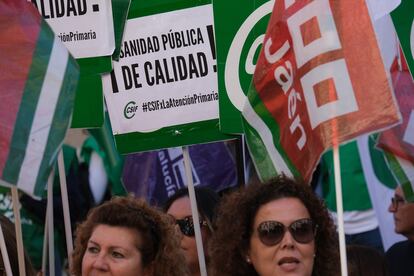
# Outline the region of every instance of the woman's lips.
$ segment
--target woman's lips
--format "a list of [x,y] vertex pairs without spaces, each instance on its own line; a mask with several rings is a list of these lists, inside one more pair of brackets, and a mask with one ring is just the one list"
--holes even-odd
[[285,257],[281,259],[280,259],[278,263],[278,264],[282,269],[283,270],[287,272],[293,271],[297,268],[299,264],[299,260],[297,258],[293,257]]

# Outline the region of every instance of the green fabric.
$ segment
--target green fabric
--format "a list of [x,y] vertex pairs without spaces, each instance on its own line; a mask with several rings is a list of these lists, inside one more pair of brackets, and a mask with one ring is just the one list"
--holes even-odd
[[398,185],[396,180],[392,174],[392,172],[387,164],[384,153],[382,150],[375,147],[377,138],[377,135],[371,135],[369,138],[369,146],[371,158],[371,159],[376,161],[373,164],[373,168],[376,175],[383,185],[384,185],[391,189],[395,189]]
[[[372,209],[372,206],[367,187],[356,141],[353,141],[345,145],[341,145],[339,151],[340,159],[343,200],[344,211],[360,211]],[[333,159],[333,151],[330,150],[322,156],[321,168],[321,172],[323,188],[323,195],[325,199],[327,207],[332,211],[336,211],[336,200]]]
[[[42,255],[44,235],[44,223],[31,214],[28,210],[22,208],[21,211],[22,227],[23,239],[24,247],[30,258],[35,269],[40,270],[42,263]],[[66,256],[66,250],[65,239],[63,229],[55,229],[54,233],[54,237],[55,251],[58,251],[60,256]]]
[[[23,245],[30,258],[35,269],[40,270],[42,263],[42,257],[44,233],[44,226],[45,222],[41,220],[33,214],[29,210],[22,206],[20,212],[22,225]],[[14,223],[13,207],[9,188],[4,188],[0,190],[0,213],[4,215]],[[64,144],[62,147],[64,157],[65,169],[66,175],[67,175],[72,164],[76,161],[75,169],[77,169],[78,161],[75,148]],[[64,229],[60,229],[55,227],[54,236],[56,250],[58,250],[61,256],[66,256],[66,247],[65,242]],[[56,163],[54,181],[54,195],[60,195],[60,185],[57,165]],[[45,190],[42,198],[46,198],[47,194],[47,190]]]
[[[28,254],[35,269],[39,270],[41,269],[42,261],[43,241],[44,237],[44,222],[39,220],[36,216],[32,215],[28,210],[22,207],[20,212],[22,228],[23,242],[25,250]],[[0,193],[0,213],[7,217],[14,223],[14,218],[12,201],[10,193]],[[60,256],[66,255],[63,232],[59,231],[55,228],[54,234],[55,248],[60,251]]]
[[71,124],[71,128],[82,128],[101,127],[103,123],[104,117],[104,104],[102,83],[100,74],[90,73],[83,73],[81,70],[81,73],[76,93],[73,115]]
[[[76,171],[75,173],[77,173],[78,164],[78,160],[77,156],[76,149],[69,145],[65,144],[62,146],[63,154],[65,173],[66,177],[67,176],[69,172],[69,170],[73,162],[77,162],[76,163],[74,167]],[[53,183],[53,194],[56,195],[60,196],[61,192],[60,191],[60,183],[58,165],[56,160],[55,168],[54,166],[55,173]],[[45,190],[43,191],[42,198],[47,198],[47,183],[45,183]]]
[[94,151],[102,158],[106,173],[110,181],[111,194],[120,196],[128,194],[122,181],[122,174],[124,161],[124,157],[120,155],[116,149],[108,114],[106,113],[103,127],[89,130],[91,136],[86,139],[82,147],[81,154],[83,160],[89,164],[92,152]]
[[[340,147],[340,152],[341,176],[343,197],[344,211],[361,211],[371,209],[372,206],[365,178],[358,148],[357,142],[353,141]],[[382,150],[375,147],[376,143],[377,135],[371,135],[368,139],[368,143],[373,170],[376,176],[381,183],[391,189],[393,189],[398,185],[390,170],[386,162],[384,154]],[[333,152],[329,151],[323,155],[320,167],[323,187],[323,195],[329,210],[336,211],[336,205],[333,160]]]
[[121,47],[122,39],[125,25],[130,4],[131,0],[112,0],[112,9],[114,26],[115,38],[115,45],[116,47],[112,57],[115,60],[119,60],[120,51]]

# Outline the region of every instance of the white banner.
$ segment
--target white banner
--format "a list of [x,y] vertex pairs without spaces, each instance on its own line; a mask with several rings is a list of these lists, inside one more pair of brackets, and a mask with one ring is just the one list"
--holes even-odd
[[112,4],[111,0],[88,0],[66,1],[32,0],[33,3],[37,8],[42,16],[49,24],[55,33],[61,40],[75,58],[85,58],[112,55],[115,48],[115,41],[112,12]]
[[214,40],[212,4],[131,19],[126,23],[119,62],[114,62],[114,73],[103,76],[103,84],[106,101],[114,134],[121,134],[133,132],[151,132],[164,127],[185,124],[218,118],[218,95]]

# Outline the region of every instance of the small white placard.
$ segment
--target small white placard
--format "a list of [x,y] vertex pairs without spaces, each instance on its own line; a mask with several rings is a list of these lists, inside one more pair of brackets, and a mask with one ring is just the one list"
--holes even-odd
[[55,33],[61,40],[75,58],[86,58],[112,55],[115,48],[115,41],[112,11],[112,4],[111,0],[76,0],[66,1],[32,0],[42,16],[49,24]]
[[114,62],[114,72],[103,76],[103,84],[105,97],[114,134],[121,134],[133,132],[151,132],[164,127],[185,124],[218,118],[218,91],[214,42],[213,19],[212,4],[201,6],[127,20],[124,34],[119,62]]

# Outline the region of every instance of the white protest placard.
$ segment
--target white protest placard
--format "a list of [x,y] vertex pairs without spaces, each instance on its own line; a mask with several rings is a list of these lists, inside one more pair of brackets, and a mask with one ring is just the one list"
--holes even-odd
[[37,8],[42,16],[49,24],[55,33],[61,40],[75,58],[86,58],[112,55],[115,48],[115,41],[112,11],[112,4],[111,0],[70,0],[68,1],[30,0]]
[[130,19],[126,23],[119,62],[114,62],[114,73],[103,76],[103,82],[104,92],[114,134],[124,134],[134,132],[148,133],[166,127],[204,121],[218,118],[218,95],[216,65],[213,33],[213,21],[212,4],[200,6]]

